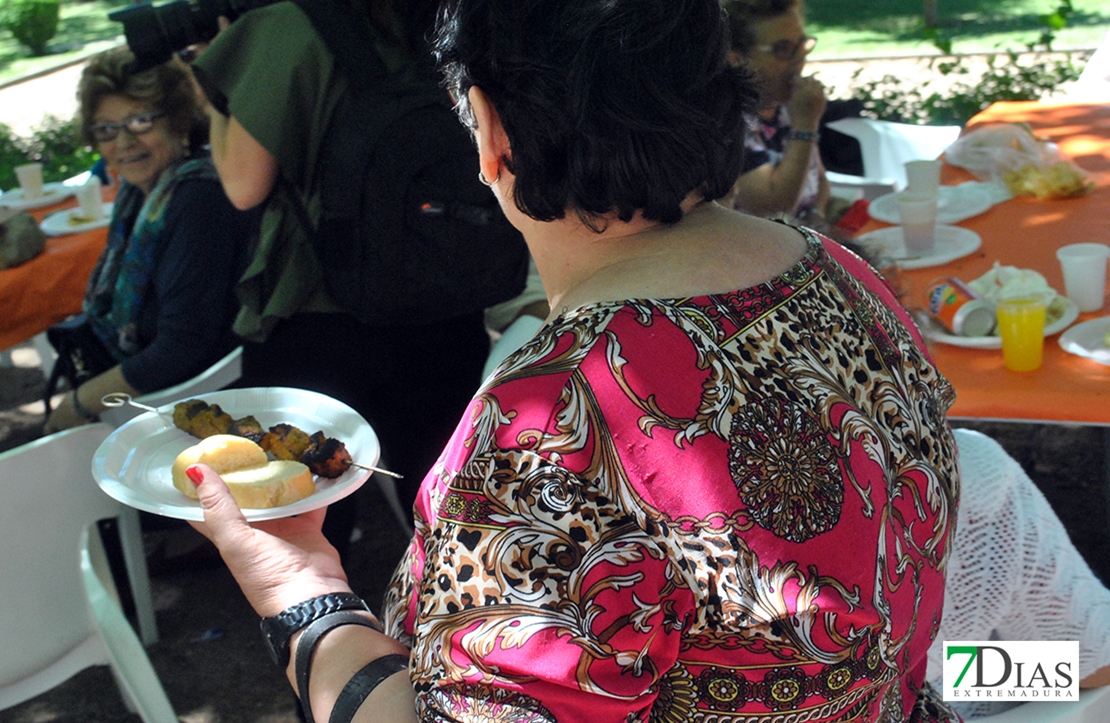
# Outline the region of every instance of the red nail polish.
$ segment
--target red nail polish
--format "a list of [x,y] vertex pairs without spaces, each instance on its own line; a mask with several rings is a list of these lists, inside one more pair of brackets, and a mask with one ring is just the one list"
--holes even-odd
[[199,486],[203,480],[203,471],[194,465],[189,467],[185,470],[185,474],[195,486]]

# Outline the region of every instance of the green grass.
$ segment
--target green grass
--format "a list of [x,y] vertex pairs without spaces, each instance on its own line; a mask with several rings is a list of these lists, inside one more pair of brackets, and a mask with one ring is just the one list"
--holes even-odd
[[87,51],[88,46],[98,47],[107,44],[103,41],[117,40],[122,42],[122,25],[108,19],[108,12],[129,5],[129,0],[63,0],[57,33],[49,43],[47,56],[32,57],[29,50],[17,42],[8,29],[0,30],[0,84],[56,66],[77,58]]
[[[937,52],[931,41],[924,39],[923,0],[810,0],[807,4],[807,31],[821,40],[812,58],[816,60],[892,55],[932,54]],[[1037,40],[1044,29],[1039,17],[1057,10],[1058,0],[937,0],[940,29],[953,38],[953,53],[968,53],[1022,50],[1028,44]],[[1053,47],[1059,49],[1097,47],[1110,28],[1110,4],[1103,0],[1074,0],[1072,12],[1065,27],[1057,33]]]

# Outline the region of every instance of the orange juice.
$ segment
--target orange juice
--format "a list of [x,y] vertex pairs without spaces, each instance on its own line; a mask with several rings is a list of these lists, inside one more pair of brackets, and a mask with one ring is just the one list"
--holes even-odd
[[1001,338],[1005,366],[1012,371],[1030,371],[1040,368],[1042,361],[1046,307],[1045,298],[1033,295],[1001,299],[996,306],[999,334]]

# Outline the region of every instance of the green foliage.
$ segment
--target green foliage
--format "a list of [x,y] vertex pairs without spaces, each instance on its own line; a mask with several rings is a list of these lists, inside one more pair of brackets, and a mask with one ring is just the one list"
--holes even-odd
[[60,13],[60,0],[5,0],[1,16],[4,25],[20,43],[28,47],[34,56],[46,55],[48,41],[56,35]]
[[1061,58],[1039,55],[1032,58],[1014,51],[987,59],[987,69],[978,79],[974,79],[965,59],[958,57],[931,62],[930,66],[951,82],[942,90],[934,90],[935,82],[919,83],[888,75],[878,80],[859,82],[857,70],[853,95],[863,101],[865,114],[879,119],[905,123],[943,125],[963,125],[974,115],[996,101],[1036,100],[1052,94],[1060,84],[1077,79],[1082,69],[1069,54]]
[[883,120],[916,124],[963,125],[973,116],[994,102],[1003,101],[1038,100],[1055,92],[1060,85],[1078,78],[1083,66],[1074,62],[1073,53],[1050,55],[1056,32],[1065,27],[1073,9],[1072,0],[1062,0],[1053,12],[1039,17],[1043,30],[1039,38],[1026,46],[1029,53],[1011,51],[988,57],[986,70],[975,80],[965,57],[952,55],[953,38],[942,29],[926,28],[921,33],[945,54],[944,58],[931,61],[929,66],[947,81],[943,90],[934,90],[932,82],[912,83],[891,75],[865,82],[859,82],[860,70],[852,77],[856,82],[854,95],[863,102],[865,114]]
[[31,162],[43,163],[43,175],[46,182],[61,181],[89,169],[99,156],[93,149],[82,144],[74,122],[49,117],[27,138],[16,137],[8,126],[0,124],[0,188],[10,189],[19,185],[13,169],[17,166]]

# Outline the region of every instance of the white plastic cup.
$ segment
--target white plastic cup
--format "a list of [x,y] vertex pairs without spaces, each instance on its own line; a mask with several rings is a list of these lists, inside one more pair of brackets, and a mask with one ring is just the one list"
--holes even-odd
[[935,242],[935,232],[938,200],[936,194],[914,194],[903,192],[897,195],[898,206],[905,248],[910,255],[927,253],[932,250]]
[[1067,298],[1073,301],[1081,312],[1097,311],[1103,307],[1106,293],[1107,260],[1110,255],[1110,246],[1096,243],[1080,243],[1064,246],[1057,250],[1056,254],[1062,268]]
[[33,200],[41,198],[44,194],[44,186],[42,168],[42,163],[31,163],[18,166],[14,169],[21,189],[23,199],[28,200]]
[[76,195],[80,209],[80,215],[84,218],[94,220],[101,220],[104,216],[102,190],[102,184],[98,177],[92,176],[88,181],[77,189]]
[[940,178],[942,162],[938,160],[914,160],[903,163],[907,181],[905,193],[918,194],[937,194],[940,184]]

